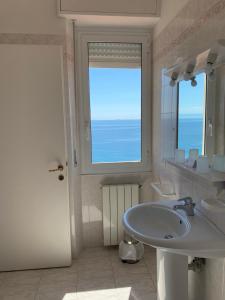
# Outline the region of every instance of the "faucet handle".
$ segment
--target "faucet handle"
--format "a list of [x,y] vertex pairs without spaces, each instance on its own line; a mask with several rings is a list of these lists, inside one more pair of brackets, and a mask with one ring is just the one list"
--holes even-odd
[[183,202],[187,205],[194,204],[193,201],[194,200],[190,197],[185,197],[177,200],[180,202],[181,201],[185,201]]

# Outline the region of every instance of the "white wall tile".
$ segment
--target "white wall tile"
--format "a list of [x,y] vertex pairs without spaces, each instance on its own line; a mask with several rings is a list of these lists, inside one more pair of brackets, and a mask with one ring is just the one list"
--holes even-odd
[[161,115],[161,129],[162,127],[161,136],[161,147],[160,145],[161,157],[162,159],[169,158],[173,157],[174,150],[173,148],[174,144],[173,137],[173,126],[172,113],[164,113],[162,114]]
[[140,193],[140,202],[148,201],[152,201],[152,197],[151,193],[150,184],[152,179],[151,172],[146,173],[130,174],[96,175],[82,175],[81,178],[82,203],[83,233],[83,239],[85,247],[94,247],[103,245],[103,235],[102,212],[102,193],[101,186],[105,184],[116,184],[133,183],[137,183],[141,184]]
[[171,113],[172,111],[173,92],[173,88],[169,85],[164,85],[163,90],[164,88],[163,101],[163,113]]
[[217,190],[216,188],[212,186],[212,187],[205,185],[201,185],[195,182],[193,182],[193,197],[194,201],[198,203],[200,201],[203,199],[212,198],[216,198],[217,194]]

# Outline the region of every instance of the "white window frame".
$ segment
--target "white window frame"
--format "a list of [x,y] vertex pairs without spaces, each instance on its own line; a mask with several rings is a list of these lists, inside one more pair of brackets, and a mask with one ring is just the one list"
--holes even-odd
[[[205,115],[205,154],[210,157],[215,153],[215,129],[216,131],[215,124],[215,120],[216,116],[215,114],[215,110],[216,100],[215,102],[216,96],[216,80],[214,81],[210,81],[207,75],[206,88],[206,94]],[[212,126],[211,130],[210,126]]]
[[[215,101],[213,101],[215,98],[216,94],[215,85],[215,81],[210,81],[206,73],[205,99],[204,108],[204,112],[205,118],[204,116],[203,133],[203,145],[204,155],[210,156],[210,157],[214,154],[215,142],[215,125],[214,127],[215,121]],[[176,87],[178,91],[177,94],[177,106],[176,119],[177,117],[176,124],[176,147],[178,147],[178,133],[179,127],[178,129],[179,108],[179,80]],[[209,126],[212,125],[212,136],[209,132]]]
[[[95,30],[83,30],[79,28],[75,30],[76,44],[75,50],[76,60],[75,68],[76,70],[76,85],[80,116],[80,137],[81,159],[81,174],[88,174],[121,173],[145,172],[151,170],[151,147],[150,143],[151,139],[151,108],[150,89],[151,85],[150,70],[151,57],[150,54],[150,34],[147,32],[138,32],[134,33],[130,31],[117,31],[107,30],[103,31]],[[113,42],[136,43],[142,43],[142,102],[141,112],[142,132],[141,140],[142,144],[142,158],[141,162],[102,163],[92,164],[91,147],[91,132],[90,109],[89,80],[88,47],[88,42]]]

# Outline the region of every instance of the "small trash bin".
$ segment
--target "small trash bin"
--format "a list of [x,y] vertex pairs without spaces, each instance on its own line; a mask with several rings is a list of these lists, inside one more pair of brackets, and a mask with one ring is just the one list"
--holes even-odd
[[144,247],[142,243],[135,240],[130,237],[126,237],[123,241],[120,242],[119,247],[119,256],[122,262],[126,263],[130,263],[130,264],[139,262],[143,256],[144,254]]

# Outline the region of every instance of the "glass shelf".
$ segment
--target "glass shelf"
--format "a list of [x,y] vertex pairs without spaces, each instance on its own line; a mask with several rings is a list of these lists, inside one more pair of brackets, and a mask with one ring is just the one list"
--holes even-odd
[[187,175],[191,177],[192,180],[205,181],[205,183],[218,187],[223,188],[225,188],[225,172],[220,172],[212,170],[211,170],[207,173],[200,173],[196,171],[196,169],[190,167],[185,164],[175,162],[175,160],[173,159],[166,159],[166,164],[168,164],[180,170]]

